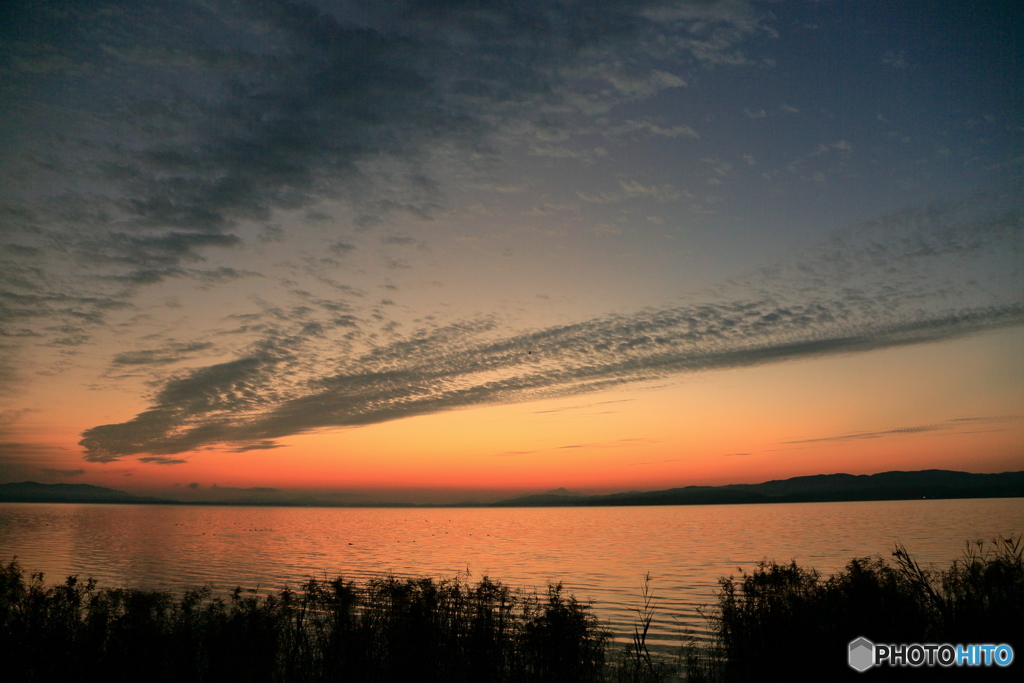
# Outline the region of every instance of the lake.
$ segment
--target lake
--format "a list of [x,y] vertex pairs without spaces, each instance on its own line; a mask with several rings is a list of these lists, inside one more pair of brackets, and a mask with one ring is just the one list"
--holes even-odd
[[657,607],[651,642],[659,650],[678,644],[683,628],[703,635],[706,627],[696,608],[714,603],[719,577],[753,569],[764,558],[814,567],[826,575],[844,566],[852,557],[889,556],[894,543],[900,540],[921,564],[947,568],[969,540],[1024,533],[1024,498],[742,505],[564,508],[314,508],[0,503],[0,561],[15,557],[27,572],[42,571],[53,584],[72,574],[96,578],[102,586],[169,590],[178,594],[187,588],[210,585],[223,594],[237,586],[268,591],[297,586],[308,576],[362,580],[375,576],[451,578],[460,575],[475,580],[486,575],[510,586],[544,591],[549,582],[560,582],[581,601],[593,601],[596,613],[622,643],[631,631],[647,573]]

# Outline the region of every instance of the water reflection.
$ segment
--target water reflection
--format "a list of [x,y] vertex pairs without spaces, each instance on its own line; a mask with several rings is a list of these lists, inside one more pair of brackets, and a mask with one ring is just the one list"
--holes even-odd
[[886,555],[898,539],[922,562],[947,566],[968,540],[1024,532],[1024,499],[858,502],[761,505],[593,508],[378,509],[0,504],[0,560],[17,556],[27,571],[44,571],[51,582],[72,574],[96,577],[102,586],[127,586],[175,591],[208,583],[223,592],[238,586],[271,590],[297,586],[305,578],[343,576],[357,581],[381,575],[482,578],[485,574],[508,585],[543,591],[549,582],[561,582],[581,600],[594,600],[599,615],[621,638],[630,632],[645,573],[650,573],[657,609],[651,642],[662,648],[677,643],[680,629],[704,630],[695,608],[713,602],[719,576],[750,570],[760,559],[791,560],[831,574],[854,556]]

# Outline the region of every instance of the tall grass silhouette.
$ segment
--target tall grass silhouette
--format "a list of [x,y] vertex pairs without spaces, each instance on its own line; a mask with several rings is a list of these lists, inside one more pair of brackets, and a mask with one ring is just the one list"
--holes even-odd
[[677,680],[709,682],[857,680],[866,675],[878,680],[1019,677],[1020,666],[968,668],[877,668],[860,675],[846,665],[847,644],[861,635],[877,643],[1008,643],[1024,657],[1024,542],[1018,537],[971,543],[947,571],[922,568],[902,544],[894,548],[892,561],[860,557],[826,580],[814,569],[764,560],[749,574],[721,579],[716,604],[704,611],[712,637],[685,640],[676,656],[651,652],[646,641],[657,604],[646,575],[632,638],[615,657],[607,657],[612,635],[603,629],[591,609],[553,583],[542,594],[519,592],[493,580],[374,578],[361,585],[341,579],[308,581],[301,587],[264,596],[239,588],[222,598],[207,588],[186,591],[179,601],[162,592],[97,587],[96,581],[68,577],[63,584],[47,586],[41,574],[26,575],[16,560],[0,566],[0,671],[4,680],[38,682],[235,682],[484,683],[600,682],[643,683]]
[[590,607],[565,594],[561,585],[551,585],[544,595],[519,593],[486,578],[473,586],[461,580],[378,578],[361,587],[340,578],[326,581],[311,579],[299,590],[263,596],[237,588],[227,599],[212,596],[209,588],[187,591],[179,602],[164,592],[97,588],[95,582],[69,577],[63,584],[47,587],[39,573],[27,580],[16,561],[0,566],[0,662],[6,681],[203,681],[261,682],[348,681],[389,683],[598,681],[603,680],[608,633],[600,629]]
[[824,580],[816,570],[764,560],[751,574],[721,579],[717,605],[705,613],[714,636],[709,643],[691,641],[683,654],[690,681],[725,682],[760,681],[780,676],[790,680],[862,680],[868,672],[872,680],[938,680],[1021,676],[1019,661],[1004,670],[997,667],[965,668],[918,667],[875,668],[862,675],[847,666],[847,644],[861,635],[876,643],[940,643],[963,644],[1006,643],[1024,655],[1024,545],[1021,537],[972,542],[948,570],[923,569],[901,543],[893,549],[893,562],[872,558],[852,559],[843,570]]

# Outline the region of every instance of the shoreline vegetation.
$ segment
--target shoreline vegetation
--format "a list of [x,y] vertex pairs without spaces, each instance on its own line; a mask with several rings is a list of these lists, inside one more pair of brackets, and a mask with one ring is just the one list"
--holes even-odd
[[1024,471],[983,474],[941,470],[883,472],[871,475],[836,474],[804,476],[753,484],[736,484],[720,486],[692,486],[654,491],[635,491],[601,495],[581,495],[562,489],[487,503],[471,501],[449,504],[423,504],[388,502],[343,503],[315,494],[293,494],[270,488],[252,489],[240,498],[230,500],[184,501],[138,496],[114,489],[84,484],[45,484],[29,481],[0,484],[0,503],[12,502],[135,504],[271,506],[436,508],[441,507],[557,507],[738,504],[904,500],[1024,497]]
[[1007,667],[877,668],[860,675],[847,666],[847,643],[861,635],[877,643],[1006,643],[1024,657],[1024,543],[1021,536],[969,543],[947,570],[922,568],[900,544],[889,559],[853,558],[844,569],[825,579],[814,569],[764,560],[749,574],[721,578],[716,602],[703,611],[711,636],[707,641],[683,633],[675,654],[652,653],[645,639],[655,609],[648,580],[631,639],[617,647],[588,604],[580,603],[557,583],[541,594],[517,591],[485,577],[476,584],[461,580],[377,578],[360,585],[341,579],[310,579],[298,589],[265,595],[239,588],[222,598],[207,588],[187,590],[179,600],[164,592],[98,587],[95,581],[68,577],[63,584],[47,585],[40,573],[27,577],[16,559],[0,565],[0,656],[6,681],[104,681],[298,683],[336,681],[406,683],[556,683],[648,683],[686,680],[698,683],[726,683],[771,680],[890,680],[1002,678],[1019,675],[1020,661]]

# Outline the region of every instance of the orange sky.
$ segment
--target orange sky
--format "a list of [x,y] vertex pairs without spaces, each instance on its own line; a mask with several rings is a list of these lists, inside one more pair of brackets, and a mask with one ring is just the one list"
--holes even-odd
[[564,488],[587,492],[753,482],[809,474],[938,468],[983,472],[1024,470],[1024,199],[1022,10],[1011,4],[797,3],[668,1],[505,3],[267,0],[261,3],[148,1],[144,13],[56,2],[23,4],[0,25],[0,480],[87,483],[182,499],[458,501]]
[[287,438],[283,448],[233,453],[218,449],[180,454],[185,464],[83,463],[75,445],[81,424],[112,418],[112,412],[138,410],[128,402],[103,407],[57,395],[39,396],[39,402],[90,409],[61,411],[62,421],[44,426],[26,418],[24,437],[46,454],[46,467],[56,470],[86,469],[76,481],[183,499],[221,498],[239,494],[210,487],[272,487],[290,491],[333,491],[339,502],[362,500],[449,502],[474,498],[485,500],[561,487],[591,493],[756,482],[802,475],[839,472],[867,474],[894,469],[949,469],[990,472],[1020,469],[1024,439],[1024,330],[1008,329],[940,343],[682,376],[675,380],[574,397],[459,410],[359,427],[324,431]]

